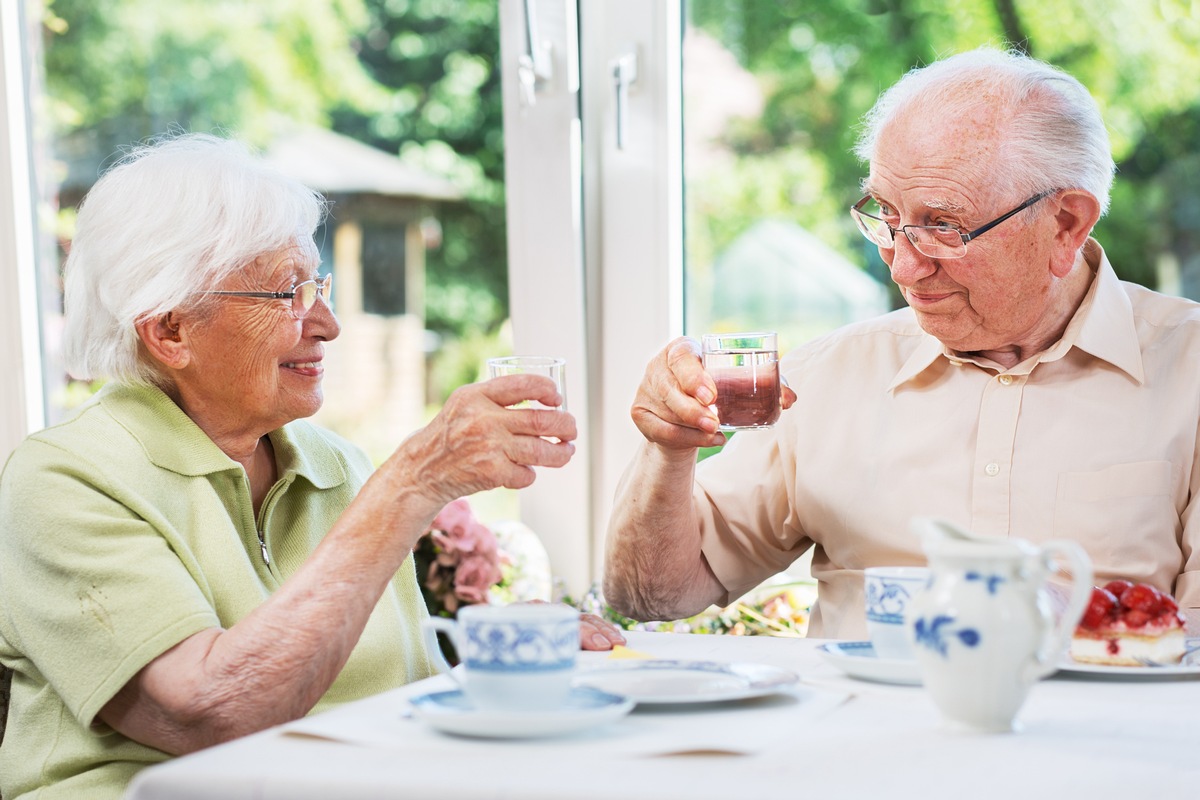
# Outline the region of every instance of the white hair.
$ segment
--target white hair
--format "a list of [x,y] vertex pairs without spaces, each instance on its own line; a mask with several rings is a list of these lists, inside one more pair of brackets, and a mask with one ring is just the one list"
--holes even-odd
[[128,383],[162,383],[162,377],[147,357],[142,356],[135,324],[176,309],[200,307],[203,293],[260,256],[296,243],[307,247],[327,208],[322,196],[274,169],[239,142],[205,134],[184,134],[160,138],[134,148],[98,180],[79,207],[75,233],[64,269],[64,353],[68,370],[79,378],[105,378]]
[[965,119],[998,109],[1004,112],[996,116],[1003,124],[1000,159],[987,170],[994,185],[1021,195],[1077,187],[1095,195],[1103,213],[1107,210],[1115,166],[1107,131],[1094,98],[1078,80],[1058,68],[1017,52],[984,47],[959,54],[910,71],[881,96],[865,117],[855,152],[863,161],[872,161],[878,142],[889,123],[905,112],[916,109],[928,119]]

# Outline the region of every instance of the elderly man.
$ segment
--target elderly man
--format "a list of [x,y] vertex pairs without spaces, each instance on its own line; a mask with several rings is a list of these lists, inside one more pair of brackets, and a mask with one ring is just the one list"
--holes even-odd
[[1119,281],[1091,230],[1106,208],[1113,170],[1107,134],[1093,99],[1079,82],[1051,66],[1016,54],[982,48],[906,74],[870,111],[857,153],[871,164],[862,199],[850,211],[864,236],[877,245],[909,307],[832,333],[788,355],[780,366],[789,383],[782,420],[770,431],[738,433],[724,452],[696,467],[696,448],[723,442],[711,404],[716,394],[692,340],[676,339],[653,359],[638,392],[631,415],[646,440],[621,484],[608,543],[605,595],[616,609],[640,619],[672,619],[732,600],[812,548],[819,597],[809,634],[834,638],[862,637],[862,570],[871,565],[922,563],[924,556],[908,525],[914,515],[937,515],[980,533],[1031,539],[1068,538],[1082,543],[1093,560],[1098,582],[1120,576],[1173,592],[1195,625],[1200,599],[1200,523],[1195,519],[1200,475],[1197,429],[1200,418],[1200,306]]

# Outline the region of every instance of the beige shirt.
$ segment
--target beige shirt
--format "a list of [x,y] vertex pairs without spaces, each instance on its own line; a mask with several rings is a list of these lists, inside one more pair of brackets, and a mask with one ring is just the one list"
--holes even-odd
[[1174,593],[1182,608],[1200,608],[1200,525],[1195,498],[1200,481],[1198,429],[1200,422],[1200,305],[1118,280],[1100,246],[1090,240],[1084,254],[1097,276],[1059,343],[1009,370],[957,356],[920,329],[910,308],[846,327],[786,355],[780,367],[799,399],[771,431],[739,432],[722,453],[698,465],[694,501],[700,515],[704,553],[731,600],[783,569],[811,546],[820,599],[810,625],[810,636],[864,638],[862,569],[872,565],[924,564],[924,555],[908,524],[915,515],[942,517],[979,533],[1041,541],[1063,537],[1081,542],[1093,560],[1097,583],[1116,577],[1148,582]]

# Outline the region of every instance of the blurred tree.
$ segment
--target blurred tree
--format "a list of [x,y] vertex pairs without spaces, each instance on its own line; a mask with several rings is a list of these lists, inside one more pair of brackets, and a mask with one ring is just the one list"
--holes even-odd
[[334,112],[335,129],[397,155],[406,162],[452,178],[467,192],[467,203],[443,208],[438,215],[443,229],[442,247],[427,254],[427,327],[460,338],[494,332],[507,315],[508,296],[504,199],[503,131],[499,63],[498,5],[496,0],[364,0],[370,22],[354,42],[360,58],[376,82],[388,90],[384,102],[368,111],[350,103]]
[[45,0],[44,12],[46,85],[54,137],[66,140],[90,138],[93,147],[111,149],[172,129],[233,132],[259,146],[266,144],[275,115],[318,124],[327,123],[327,109],[334,105],[370,108],[382,102],[382,94],[349,48],[350,35],[364,26],[367,18],[362,0],[175,0],[167,5],[156,0]]

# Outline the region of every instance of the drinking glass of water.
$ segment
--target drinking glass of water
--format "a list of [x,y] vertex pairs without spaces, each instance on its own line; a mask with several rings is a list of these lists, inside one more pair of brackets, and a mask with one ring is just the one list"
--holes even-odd
[[703,334],[703,365],[716,384],[717,396],[715,403],[721,430],[728,431],[771,427],[778,421],[781,411],[781,393],[778,360],[777,334],[773,332]]
[[551,410],[566,411],[565,360],[561,358],[540,356],[512,356],[487,359],[488,377],[492,378],[516,374],[534,374],[549,377],[554,383],[563,400],[559,407],[548,406],[529,399],[512,407],[527,408],[546,408]]

